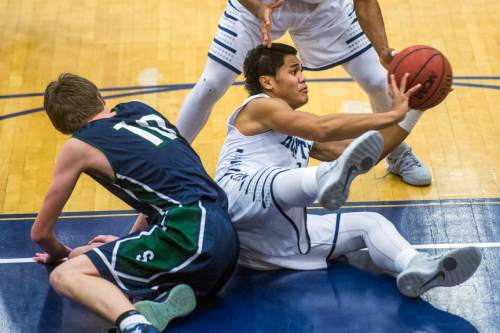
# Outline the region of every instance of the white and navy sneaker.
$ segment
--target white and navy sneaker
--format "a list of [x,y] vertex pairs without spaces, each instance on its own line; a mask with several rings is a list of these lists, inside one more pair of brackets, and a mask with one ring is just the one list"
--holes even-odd
[[480,265],[482,258],[481,252],[475,247],[464,247],[449,252],[441,256],[434,257],[424,254],[419,254],[412,259],[407,269],[400,273],[397,278],[397,287],[402,294],[409,297],[418,297],[430,289],[441,286],[446,287],[455,286],[462,283],[470,278]]
[[383,138],[378,131],[368,131],[353,141],[345,150],[338,159],[331,162],[324,162],[319,165],[316,174],[316,178],[318,186],[318,202],[325,208],[332,210],[337,210],[344,204],[347,199],[351,182],[358,175],[368,172],[380,159],[383,148]]
[[164,330],[172,319],[185,316],[192,312],[196,306],[196,298],[192,289],[192,288],[184,284],[180,284],[171,289],[163,301],[160,295],[160,300],[156,301],[140,301],[134,304],[134,307],[150,322],[161,331]]
[[397,156],[393,156],[394,154],[389,155],[386,159],[387,167],[388,171],[401,177],[403,181],[411,185],[418,186],[423,186],[431,184],[432,179],[432,175],[429,169],[415,156],[410,147],[405,144],[402,152]]

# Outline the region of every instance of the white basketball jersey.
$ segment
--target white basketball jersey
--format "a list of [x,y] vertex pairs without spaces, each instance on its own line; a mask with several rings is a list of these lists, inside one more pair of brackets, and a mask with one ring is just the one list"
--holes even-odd
[[[273,265],[283,267],[282,261],[291,256],[309,253],[311,247],[304,207],[282,207],[275,202],[272,188],[274,180],[279,174],[293,168],[306,167],[313,142],[301,138],[287,135],[272,130],[256,135],[248,136],[242,135],[234,125],[235,119],[248,103],[257,98],[270,98],[265,94],[260,94],[249,97],[228,119],[228,133],[219,158],[216,175],[216,181],[227,193],[229,214],[240,239],[240,262],[251,267],[263,269]],[[318,268],[318,263],[311,263],[311,267]]]
[[217,167],[216,180],[218,182],[223,178],[231,175],[249,173],[267,167],[276,167],[289,169],[308,166],[309,152],[313,142],[300,138],[276,132],[272,130],[259,134],[250,136],[246,136],[240,133],[234,125],[234,121],[243,108],[251,101],[258,98],[270,98],[264,93],[251,96],[245,100],[241,106],[237,108],[228,121],[228,133],[220,155]]

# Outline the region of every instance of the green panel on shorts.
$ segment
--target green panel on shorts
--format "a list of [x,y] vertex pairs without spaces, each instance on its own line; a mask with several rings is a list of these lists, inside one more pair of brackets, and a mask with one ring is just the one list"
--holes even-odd
[[196,253],[198,246],[199,232],[200,234],[201,210],[199,206],[189,206],[187,207],[177,207],[170,209],[162,223],[150,234],[145,234],[137,238],[128,239],[120,242],[115,270],[122,273],[143,278],[148,278],[155,274],[168,271],[180,265]]

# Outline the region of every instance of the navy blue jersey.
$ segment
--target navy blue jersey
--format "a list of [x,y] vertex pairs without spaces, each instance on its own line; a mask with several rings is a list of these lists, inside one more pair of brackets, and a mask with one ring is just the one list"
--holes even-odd
[[198,156],[174,126],[158,112],[143,103],[134,101],[117,105],[112,111],[116,112],[116,116],[90,121],[72,136],[97,148],[105,155],[112,167],[115,175],[115,181],[111,183],[95,175],[90,175],[112,192],[134,208],[148,215],[164,211],[172,207],[194,204],[200,200],[207,200],[217,202],[227,209],[227,198],[223,190],[218,187],[206,173]]

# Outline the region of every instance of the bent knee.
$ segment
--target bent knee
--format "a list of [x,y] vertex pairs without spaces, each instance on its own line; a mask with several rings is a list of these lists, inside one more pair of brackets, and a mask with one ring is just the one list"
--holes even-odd
[[54,269],[49,276],[49,280],[50,284],[56,291],[60,293],[70,287],[78,281],[78,277],[84,275],[98,276],[100,275],[96,268],[87,256],[83,255],[80,255],[61,264]]
[[71,275],[73,274],[71,270],[66,268],[66,263],[63,263],[55,268],[51,273],[49,277],[49,282],[53,289],[60,293],[63,290],[71,283]]

